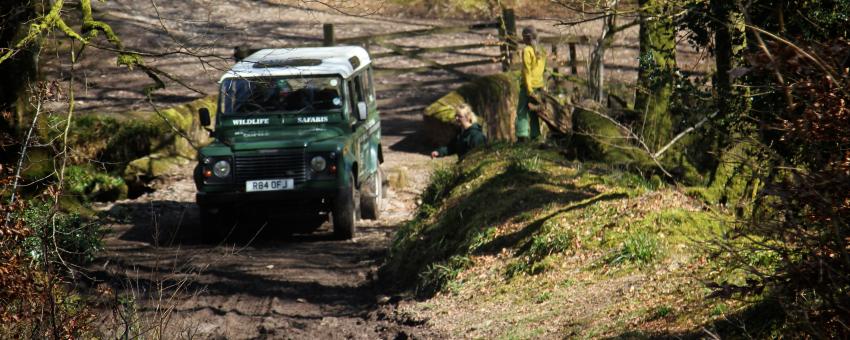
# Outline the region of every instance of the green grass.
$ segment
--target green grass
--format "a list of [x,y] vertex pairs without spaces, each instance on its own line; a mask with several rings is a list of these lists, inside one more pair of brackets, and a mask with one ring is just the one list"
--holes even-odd
[[661,256],[661,250],[656,236],[644,231],[641,231],[627,236],[619,250],[612,255],[608,262],[611,264],[631,263],[644,264],[648,264]]
[[519,249],[520,255],[515,261],[508,266],[506,273],[507,277],[512,277],[522,274],[536,275],[546,271],[552,264],[548,257],[554,254],[563,253],[570,250],[575,241],[576,237],[575,232],[557,223],[558,219],[554,218],[550,218],[543,223],[543,226],[539,232],[531,237],[529,241]]
[[672,315],[674,311],[673,307],[665,305],[664,305],[656,307],[652,313],[652,319],[658,319],[665,318]]
[[[381,269],[383,277],[391,277],[403,287],[419,287],[418,291],[426,295],[432,294],[446,286],[457,273],[466,267],[465,262],[451,261],[452,258],[497,252],[505,248],[517,249],[517,261],[505,272],[510,277],[520,274],[539,274],[551,267],[550,255],[567,252],[580,236],[561,222],[577,213],[595,216],[593,229],[600,230],[608,225],[603,217],[614,217],[612,210],[603,211],[600,202],[634,196],[653,190],[658,184],[621,171],[609,171],[602,167],[574,167],[554,150],[541,150],[532,144],[520,145],[496,144],[472,155],[459,165],[434,169],[429,186],[423,191],[417,217],[399,230],[391,247],[388,261]],[[519,225],[516,231],[497,236],[495,227],[510,221]],[[613,186],[616,190],[603,193],[597,190],[599,186]],[[634,258],[639,261],[648,260],[653,256],[641,254]]]
[[[712,241],[722,237],[734,221],[655,178],[646,178],[603,165],[570,162],[555,151],[530,144],[520,145],[495,144],[476,151],[455,166],[437,169],[431,183],[422,195],[418,215],[398,231],[379,275],[388,282],[398,283],[397,288],[416,291],[429,305],[421,310],[450,327],[450,334],[470,338],[642,337],[686,335],[725,316],[738,313],[752,302],[705,299],[712,292],[702,282],[725,282],[728,275],[717,260],[710,257]],[[751,263],[770,265],[771,254],[751,254]]]
[[[391,247],[388,261],[382,268],[383,275],[408,286],[429,287],[424,292],[429,295],[446,285],[445,275],[432,274],[437,272],[453,274],[457,270],[442,270],[446,263],[454,256],[466,256],[476,253],[497,251],[505,246],[512,246],[529,241],[543,225],[546,218],[535,220],[535,212],[547,208],[551,202],[569,203],[593,197],[594,192],[588,188],[579,188],[562,183],[551,175],[570,177],[574,171],[559,164],[562,160],[556,152],[535,150],[531,147],[514,148],[504,145],[496,145],[472,155],[463,163],[450,168],[439,168],[433,173],[431,183],[423,192],[417,217],[399,230]],[[515,234],[496,236],[493,227],[511,220],[530,220],[530,224]],[[521,156],[531,154],[532,161],[523,165],[517,161]],[[534,169],[545,170],[550,177],[544,176]]]

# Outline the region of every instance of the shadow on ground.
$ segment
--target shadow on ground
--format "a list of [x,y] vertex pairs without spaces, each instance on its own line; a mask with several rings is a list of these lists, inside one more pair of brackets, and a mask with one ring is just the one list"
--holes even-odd
[[216,231],[207,226],[200,225],[198,206],[192,202],[168,201],[152,201],[148,203],[118,203],[102,214],[116,225],[113,231],[120,241],[139,242],[156,247],[176,247],[184,245],[203,245],[212,246],[225,244],[237,246],[249,246],[258,247],[291,242],[318,242],[334,240],[326,214],[320,221],[307,221],[303,218],[288,218],[284,216],[270,216],[266,214],[251,212],[251,215],[240,216],[233,226],[224,230]]
[[376,297],[382,290],[373,279],[379,263],[385,255],[391,229],[386,226],[360,226],[355,241],[335,241],[326,222],[315,234],[291,234],[282,230],[288,226],[257,216],[240,221],[240,226],[226,241],[205,241],[205,231],[198,223],[198,210],[194,203],[162,200],[145,203],[120,203],[103,213],[104,218],[115,220],[112,225],[113,233],[107,237],[108,249],[98,261],[89,267],[87,277],[92,285],[105,284],[122,296],[131,295],[138,303],[137,312],[154,314],[162,309],[161,294],[165,293],[173,318],[195,324],[207,322],[225,327],[209,334],[230,334],[233,322],[252,329],[259,326],[278,330],[279,334],[301,334],[295,338],[325,338],[339,334],[369,334],[379,338],[404,333],[431,332],[423,329],[421,321],[408,325],[395,320],[387,309],[392,307],[379,304]]

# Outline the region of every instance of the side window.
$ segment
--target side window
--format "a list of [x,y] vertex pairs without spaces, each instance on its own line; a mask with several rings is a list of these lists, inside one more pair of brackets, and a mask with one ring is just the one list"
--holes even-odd
[[[349,88],[351,91],[351,99],[350,99],[352,106],[352,115],[356,120],[358,117],[358,112],[357,103],[362,102],[366,102],[366,98],[364,88],[365,88],[364,81],[364,73],[361,74],[353,78],[349,83]],[[369,104],[367,101],[367,108]]]
[[372,68],[370,65],[367,71],[368,73],[368,86],[366,87],[369,99],[371,105],[377,101],[376,94],[376,92]]
[[368,71],[363,73],[357,77],[359,80],[363,89],[364,98],[366,102],[368,107],[373,107],[375,100],[374,91],[372,86],[371,77],[371,69]]
[[364,90],[363,74],[361,73],[360,75],[356,76],[354,80],[356,97],[357,98],[357,102],[360,102],[365,101]]
[[354,83],[351,79],[346,82],[348,91],[348,105],[350,109],[349,112],[350,112],[349,119],[352,122],[356,122],[358,114],[357,111],[357,92]]

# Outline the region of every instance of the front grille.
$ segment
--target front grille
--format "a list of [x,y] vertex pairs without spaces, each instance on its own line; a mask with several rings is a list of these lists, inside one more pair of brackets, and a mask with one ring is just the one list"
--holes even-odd
[[237,183],[242,184],[249,180],[289,178],[293,178],[296,185],[304,182],[307,178],[307,169],[304,149],[299,149],[295,150],[279,150],[274,154],[250,156],[239,156],[235,157],[235,165],[234,172]]

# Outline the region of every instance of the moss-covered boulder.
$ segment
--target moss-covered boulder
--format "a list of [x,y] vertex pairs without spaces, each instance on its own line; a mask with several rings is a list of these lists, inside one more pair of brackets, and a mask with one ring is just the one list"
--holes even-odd
[[615,165],[633,165],[644,166],[652,162],[645,152],[632,144],[626,132],[610,119],[603,116],[607,114],[606,108],[590,100],[586,100],[577,106],[573,114],[573,124],[574,134],[571,145],[575,153],[580,159],[606,162]]
[[428,141],[434,146],[447,145],[460,130],[458,126],[454,123],[455,108],[459,103],[463,103],[464,99],[456,92],[453,91],[433,103],[425,109],[423,120],[424,128]]
[[198,108],[207,107],[210,112],[215,112],[217,97],[209,97],[190,103],[152,113],[144,113],[140,116],[147,117],[139,122],[128,125],[122,138],[125,142],[112,144],[113,148],[106,150],[119,154],[125,154],[121,158],[129,161],[124,170],[123,175],[124,179],[135,186],[139,185],[141,181],[147,181],[161,176],[195,159],[197,152],[196,148],[207,144],[211,141],[208,132],[201,127],[197,115]]
[[65,173],[65,182],[66,194],[78,198],[76,199],[83,202],[102,201],[113,201],[126,198],[128,194],[128,187],[122,178],[97,170],[89,166],[68,166]]
[[696,141],[687,137],[681,139],[654,160],[650,154],[635,138],[622,123],[616,123],[607,108],[587,99],[577,106],[573,113],[573,123],[574,133],[570,147],[575,155],[580,159],[598,161],[612,165],[636,169],[647,175],[657,175],[666,177],[688,185],[701,185],[706,182],[703,175],[691,162],[683,150]]
[[[209,133],[201,127],[197,118],[198,109],[204,107],[214,113],[218,97],[212,96],[189,103],[153,112],[133,112],[122,115],[85,114],[73,119],[67,143],[69,157],[65,175],[65,187],[68,200],[78,200],[82,203],[94,201],[108,201],[127,197],[127,188],[139,188],[146,181],[156,178],[196,158],[196,148],[210,142]],[[22,182],[34,194],[38,194],[44,187],[38,183],[49,183],[51,178],[55,179],[58,172],[55,162],[56,150],[62,149],[65,122],[60,114],[48,117],[50,128],[44,128],[45,134],[38,139],[53,142],[48,146],[29,148],[22,167]],[[90,166],[97,163],[97,168]]]
[[445,145],[458,133],[458,129],[454,124],[455,109],[459,104],[466,103],[472,108],[490,141],[515,141],[515,126],[516,108],[518,97],[519,75],[515,72],[492,75],[478,78],[449,93],[426,108],[424,114],[424,128],[429,141],[435,145]]
[[734,208],[737,215],[747,215],[751,212],[754,201],[757,199],[758,193],[764,184],[764,180],[769,177],[772,168],[770,155],[766,153],[767,147],[755,140],[742,140],[727,149],[722,153],[719,164],[710,183],[707,187],[698,187],[689,189],[689,194],[712,204],[719,204]]
[[152,154],[177,155],[194,159],[196,151],[191,145],[200,146],[209,142],[209,135],[199,124],[197,117],[197,110],[202,107],[208,108],[211,112],[215,112],[217,97],[211,96],[186,104],[153,112],[133,112],[119,119],[111,116],[91,115],[81,117],[75,121],[70,143],[73,147],[74,152],[72,156],[75,163],[81,163],[87,159],[96,159],[111,166],[111,170],[121,170],[132,161]]
[[134,160],[128,164],[124,171],[123,176],[127,181],[136,184],[141,183],[170,174],[177,168],[188,164],[195,159],[178,155],[162,154],[156,153]]
[[215,113],[217,97],[211,96],[186,104],[153,112],[135,112],[119,115],[102,115],[91,113],[74,117],[67,142],[64,138],[66,115],[49,115],[39,122],[45,125],[38,129],[37,141],[40,145],[28,147],[22,166],[20,193],[25,196],[33,196],[41,194],[47,185],[58,182],[58,151],[68,149],[65,173],[63,206],[75,211],[93,201],[111,201],[128,197],[128,188],[140,188],[147,181],[169,173],[172,169],[185,164],[196,158],[196,148],[210,142],[209,133],[201,127],[197,118],[198,109],[204,107]]
[[139,187],[145,181],[159,177],[176,167],[185,164],[196,157],[196,147],[210,143],[209,135],[200,125],[197,116],[198,109],[204,107],[214,113],[218,97],[212,96],[186,104],[153,112],[132,112],[119,119],[111,116],[91,115],[81,117],[74,122],[74,131],[70,143],[73,147],[72,162],[78,164],[94,159],[107,166],[107,171],[121,176],[133,187]]

